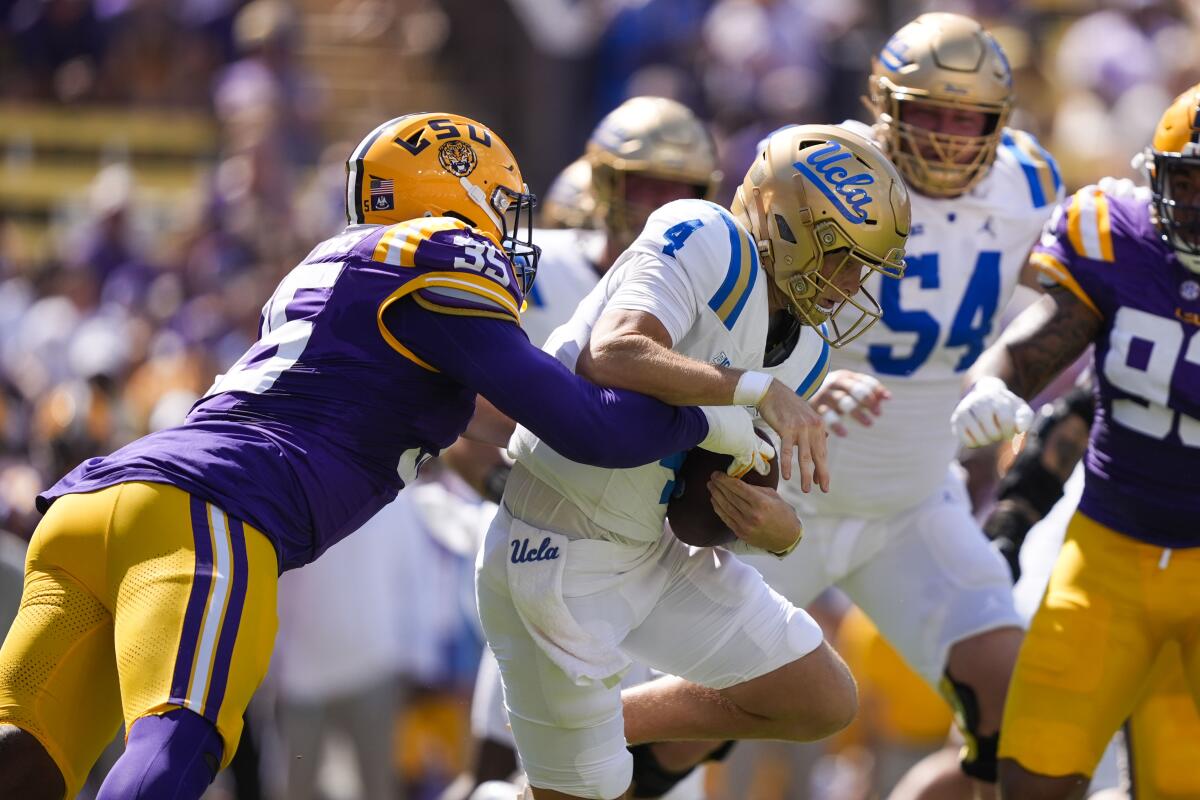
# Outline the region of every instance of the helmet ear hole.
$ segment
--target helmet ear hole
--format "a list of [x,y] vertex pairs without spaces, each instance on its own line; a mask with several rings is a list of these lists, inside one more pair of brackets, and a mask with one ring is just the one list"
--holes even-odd
[[776,213],[774,216],[775,223],[779,233],[779,237],[783,240],[794,245],[798,243],[797,239],[784,217]]

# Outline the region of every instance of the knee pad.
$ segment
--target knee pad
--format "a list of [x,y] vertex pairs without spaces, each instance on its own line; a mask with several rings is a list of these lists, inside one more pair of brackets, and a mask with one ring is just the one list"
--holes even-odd
[[568,729],[511,717],[514,736],[518,744],[522,764],[531,785],[593,800],[613,800],[622,796],[631,784],[634,759],[625,745],[623,718],[619,711],[614,717],[592,727]]
[[960,754],[960,766],[963,772],[974,779],[989,783],[996,783],[998,766],[997,760],[999,732],[986,736],[980,735],[978,730],[979,718],[978,701],[972,688],[953,679],[949,672],[944,672],[938,689],[953,709],[956,724],[964,738],[964,746]]
[[131,727],[127,737],[126,749],[102,784],[96,800],[157,800],[162,797],[183,800],[198,800],[213,780],[220,766],[223,749],[222,740],[214,725],[198,714],[186,709],[178,708],[161,715],[149,715],[138,719]]

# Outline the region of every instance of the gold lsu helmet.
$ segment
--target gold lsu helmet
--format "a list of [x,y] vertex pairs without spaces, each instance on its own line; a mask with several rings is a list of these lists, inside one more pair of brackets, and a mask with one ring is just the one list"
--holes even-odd
[[[984,177],[993,162],[1014,101],[1011,68],[997,40],[970,17],[949,13],[925,13],[897,31],[873,60],[869,103],[876,117],[878,133],[893,161],[915,190],[930,197],[951,197],[963,194]],[[930,131],[905,122],[904,104],[916,101],[950,109],[983,112],[988,120],[982,135],[966,136]]]
[[640,96],[629,99],[607,114],[592,132],[587,144],[584,157],[591,166],[593,190],[598,213],[611,232],[629,234],[630,222],[626,204],[625,177],[630,173],[691,185],[697,198],[713,199],[721,180],[715,145],[706,127],[691,110],[677,101],[660,97]]
[[[496,241],[508,255],[526,292],[532,283],[541,251],[532,242],[532,212],[537,200],[525,184],[515,157],[500,137],[484,125],[461,115],[446,113],[416,113],[394,118],[377,127],[356,146],[347,162],[346,200],[348,224],[394,224],[424,217],[451,217],[462,220]],[[524,225],[524,239],[519,236]]]
[[[1150,180],[1155,221],[1165,242],[1173,248],[1180,263],[1193,272],[1200,273],[1200,83],[1181,93],[1163,114],[1156,128],[1151,146],[1144,152],[1142,162]],[[1173,178],[1183,170],[1192,171],[1190,196],[1177,197]]]
[[[908,192],[896,168],[873,143],[841,127],[821,125],[796,125],[780,129],[770,135],[737,191],[731,211],[755,238],[763,265],[799,320],[816,329],[833,347],[840,347],[865,332],[881,315],[880,306],[861,283],[874,271],[891,278],[903,277],[903,249],[910,227],[910,204]],[[842,286],[843,270],[855,269],[856,291],[848,292]],[[825,267],[827,255],[841,253],[841,258],[832,269]],[[848,322],[840,317],[845,308],[852,307],[859,315]],[[822,295],[837,297],[831,308],[817,302]]]

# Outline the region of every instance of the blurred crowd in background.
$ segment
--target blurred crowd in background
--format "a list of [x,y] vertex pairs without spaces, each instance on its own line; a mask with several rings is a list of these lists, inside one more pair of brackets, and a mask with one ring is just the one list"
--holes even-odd
[[[629,95],[650,94],[679,98],[712,124],[726,175],[725,202],[763,134],[783,124],[861,118],[870,60],[890,32],[926,9],[975,15],[1001,40],[1017,76],[1018,112],[1010,124],[1034,132],[1059,160],[1069,191],[1106,174],[1131,175],[1130,157],[1146,145],[1157,117],[1175,94],[1200,79],[1200,9],[1185,0],[990,0],[927,3],[912,0],[60,0],[0,0],[0,530],[0,560],[19,570],[22,546],[38,522],[33,496],[82,459],[110,451],[149,431],[177,424],[210,384],[255,338],[259,308],[280,278],[316,243],[344,225],[344,160],[356,140],[382,120],[416,110],[453,110],[485,121],[508,141],[536,194],[577,155],[598,118]],[[394,762],[411,798],[433,797],[463,764],[467,706],[480,640],[472,621],[470,519],[447,520],[442,493],[470,499],[468,487],[445,474],[432,491],[392,508],[346,544],[338,566],[365,593],[338,601],[302,570],[282,585],[280,653],[247,738],[253,776],[212,790],[249,798],[278,792],[288,770],[266,731],[302,732],[333,725],[325,700],[351,686],[360,698],[387,696],[380,731],[395,725],[401,735],[376,757]],[[289,630],[319,616],[345,621],[342,639],[313,652],[288,647]],[[372,796],[365,766],[356,781],[316,772],[292,776],[331,796]],[[361,755],[372,747],[350,736],[332,746]],[[7,615],[20,579],[9,576],[0,613]],[[376,579],[362,578],[363,563],[371,563]]]

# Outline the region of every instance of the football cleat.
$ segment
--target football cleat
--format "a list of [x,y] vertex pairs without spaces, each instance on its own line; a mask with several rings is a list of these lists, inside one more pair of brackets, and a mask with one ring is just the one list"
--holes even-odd
[[[913,189],[930,197],[951,197],[963,194],[984,177],[992,164],[1014,101],[1012,74],[1009,64],[997,40],[970,17],[948,13],[925,13],[897,31],[874,59],[868,99],[876,117],[878,134],[888,153]],[[905,106],[913,101],[955,110],[983,112],[987,117],[982,135],[965,136],[934,131],[905,122]]]
[[697,198],[713,200],[721,179],[715,145],[706,127],[686,106],[667,98],[641,96],[629,99],[605,116],[594,130],[587,144],[584,157],[592,166],[592,184],[598,211],[608,230],[619,238],[631,238],[635,235],[626,203],[625,178],[630,173],[691,185]]
[[[782,128],[770,136],[738,189],[731,210],[756,240],[762,263],[794,315],[813,328],[834,347],[842,346],[866,331],[882,314],[878,303],[861,284],[872,271],[894,279],[903,276],[903,249],[910,227],[910,202],[908,192],[896,168],[873,143],[843,128],[820,125],[799,125]],[[827,265],[827,255],[838,259],[835,267]],[[843,312],[857,315],[845,319]]]
[[452,217],[464,221],[496,241],[509,256],[525,293],[532,284],[540,251],[532,242],[533,209],[537,201],[523,181],[517,161],[505,143],[485,125],[460,115],[445,113],[417,113],[394,118],[377,127],[356,146],[347,162],[346,200],[348,224],[394,224],[424,217]]
[[1180,94],[1162,116],[1156,128],[1151,147],[1146,150],[1142,162],[1150,181],[1155,222],[1165,242],[1173,248],[1181,264],[1191,271],[1200,273],[1200,83]]

